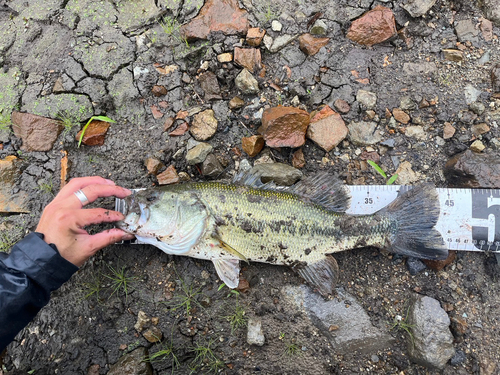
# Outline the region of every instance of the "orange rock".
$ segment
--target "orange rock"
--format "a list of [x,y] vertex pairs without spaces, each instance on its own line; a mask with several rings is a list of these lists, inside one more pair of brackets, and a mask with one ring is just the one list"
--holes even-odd
[[299,48],[306,54],[311,56],[317,54],[322,47],[328,44],[330,38],[317,38],[308,33],[299,36]]
[[310,121],[309,115],[306,111],[293,107],[278,106],[278,107],[269,108],[263,111],[262,120],[262,125],[259,129],[259,133],[263,135],[267,145],[271,147],[301,147],[305,142],[305,134]]
[[347,114],[350,110],[350,106],[345,100],[341,99],[337,99],[334,103],[334,107],[341,113],[343,114]]
[[254,136],[242,138],[242,147],[243,151],[247,153],[250,157],[253,157],[257,155],[261,151],[264,146],[265,142],[263,136],[259,135],[254,135]]
[[[83,136],[82,143],[89,146],[100,146],[104,144],[105,137],[108,130],[110,126],[110,123],[103,121],[93,120],[88,126]],[[80,131],[76,136],[76,140],[79,142],[82,131]]]
[[26,193],[20,192],[16,194],[12,194],[12,189],[15,185],[15,181],[21,173],[18,163],[19,161],[16,156],[10,155],[1,160],[0,161],[0,213],[25,213],[29,212],[28,208],[28,197]]
[[147,169],[149,174],[157,175],[160,169],[164,167],[164,164],[159,160],[156,158],[150,157],[145,160],[145,165]]
[[163,96],[167,94],[167,90],[164,86],[158,85],[154,85],[152,89],[152,94],[157,97]]
[[233,35],[241,33],[246,33],[249,27],[248,14],[245,10],[239,8],[238,0],[207,0],[204,5],[200,10],[197,16],[188,23],[180,27],[181,35],[188,41],[199,39],[208,39],[209,35],[214,32],[221,32],[225,35]]
[[266,30],[258,28],[250,28],[247,33],[246,40],[246,41],[250,46],[257,47],[259,46],[266,32]]
[[55,120],[32,114],[13,111],[11,116],[12,128],[16,137],[21,138],[23,142],[22,149],[28,151],[47,151],[51,150],[56,140],[63,128],[61,121]]
[[395,35],[397,31],[393,12],[388,8],[378,5],[373,9],[364,14],[363,16],[353,22],[350,27],[346,36],[353,41],[360,44],[370,46],[384,41]]
[[160,111],[156,105],[152,105],[150,108],[154,119],[158,119],[162,117],[163,117],[164,114]]
[[253,73],[261,68],[261,54],[260,49],[254,48],[246,48],[234,47],[234,62],[250,71],[252,73]]
[[166,185],[171,184],[178,183],[180,179],[174,166],[170,165],[165,171],[161,173],[156,176],[158,181],[159,185]]
[[306,164],[302,148],[299,149],[293,153],[292,158],[292,166],[295,168],[303,168],[305,165]]
[[176,120],[172,117],[168,117],[165,121],[164,124],[164,131],[166,131],[170,128],[171,128],[175,121]]
[[403,124],[408,124],[410,121],[410,117],[407,113],[402,110],[398,108],[394,108],[392,112],[394,119],[399,122]]
[[170,136],[180,136],[186,133],[189,129],[188,123],[184,122],[183,123],[179,125],[176,129],[168,134]]
[[444,123],[443,135],[443,139],[448,139],[452,138],[456,131],[456,130],[452,125],[451,123],[447,122]]
[[307,137],[317,144],[320,147],[327,152],[331,151],[334,148],[347,136],[348,130],[340,114],[332,110],[329,106],[325,106],[321,111],[311,114],[312,116],[311,122],[307,131]]
[[61,152],[63,156],[61,159],[61,168],[60,185],[60,189],[61,189],[65,186],[67,182],[67,178],[69,170],[70,164],[68,160],[68,155],[67,151],[63,150]]
[[448,257],[444,260],[422,260],[427,266],[428,267],[434,270],[439,271],[443,269],[446,266],[450,264],[455,260],[456,256],[456,251],[450,250],[448,254]]

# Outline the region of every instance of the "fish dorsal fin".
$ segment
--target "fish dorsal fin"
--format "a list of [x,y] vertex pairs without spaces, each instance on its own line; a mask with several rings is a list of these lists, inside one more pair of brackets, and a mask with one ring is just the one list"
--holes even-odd
[[271,190],[277,190],[278,188],[274,181],[270,181],[264,184],[261,179],[262,175],[262,172],[253,168],[251,170],[245,171],[240,172],[234,176],[232,183],[236,185],[241,185],[251,187],[256,189]]
[[299,196],[304,200],[320,205],[328,210],[336,212],[344,212],[349,208],[350,202],[350,195],[346,186],[339,180],[333,176],[325,172],[321,172],[309,178],[304,178],[285,191]]
[[317,262],[309,264],[305,266],[299,265],[292,268],[309,283],[313,288],[317,288],[320,293],[325,297],[332,293],[337,283],[339,275],[339,267],[334,257],[327,255],[325,258]]
[[239,281],[239,275],[240,269],[239,260],[235,259],[227,260],[229,259],[218,259],[212,261],[219,277],[229,288],[233,289],[238,287]]

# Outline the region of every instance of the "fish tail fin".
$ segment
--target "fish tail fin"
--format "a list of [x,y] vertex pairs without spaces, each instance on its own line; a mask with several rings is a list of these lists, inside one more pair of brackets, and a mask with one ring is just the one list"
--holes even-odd
[[398,196],[399,197],[376,214],[388,218],[395,224],[396,229],[389,238],[389,250],[395,253],[418,258],[425,259],[439,260],[446,259],[448,255],[448,251],[441,235],[434,227],[438,220],[440,212],[439,200],[435,187],[431,184],[420,184]]

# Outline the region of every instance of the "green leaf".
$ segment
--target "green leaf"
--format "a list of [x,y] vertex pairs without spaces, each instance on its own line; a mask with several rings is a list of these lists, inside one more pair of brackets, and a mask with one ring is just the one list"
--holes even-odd
[[78,144],[78,148],[80,147],[86,130],[91,122],[94,120],[102,121],[111,123],[115,123],[117,122],[111,119],[106,116],[92,116],[83,128],[80,136]]
[[373,161],[368,159],[367,162],[370,165],[385,179],[387,179],[387,175],[386,174],[378,164],[377,164]]
[[386,185],[390,185],[394,183],[398,177],[398,174],[394,174],[386,183]]

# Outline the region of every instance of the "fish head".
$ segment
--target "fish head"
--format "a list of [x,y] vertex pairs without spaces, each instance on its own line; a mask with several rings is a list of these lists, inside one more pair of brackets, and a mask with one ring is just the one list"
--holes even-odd
[[172,206],[172,214],[173,212],[173,205],[166,205],[162,208],[158,207],[162,198],[163,194],[161,191],[154,189],[147,189],[134,192],[134,193],[124,199],[124,210],[125,218],[117,223],[117,227],[129,233],[137,235],[146,235],[151,231],[153,224],[163,220],[168,219],[169,215],[168,208]]
[[155,246],[170,254],[183,254],[189,251],[199,241],[207,226],[207,209],[197,196],[188,192],[157,188],[138,191],[125,198],[125,218],[117,223],[117,227],[128,233],[134,234],[138,240]]

